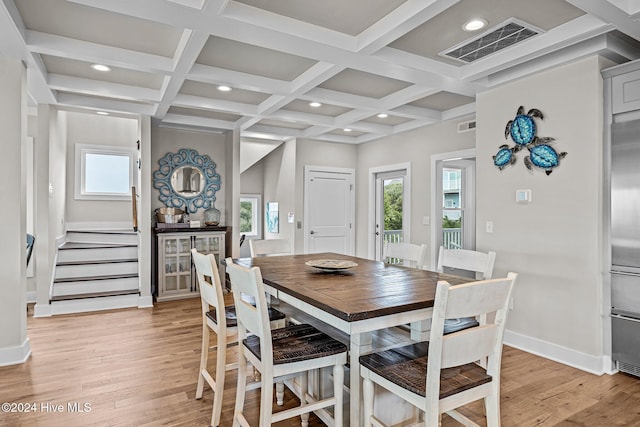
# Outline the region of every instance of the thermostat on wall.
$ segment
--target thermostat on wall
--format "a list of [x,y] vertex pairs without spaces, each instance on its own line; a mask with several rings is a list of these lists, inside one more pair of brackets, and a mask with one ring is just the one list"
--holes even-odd
[[516,203],[521,204],[527,204],[531,202],[531,197],[532,193],[530,189],[525,189],[527,190],[516,190]]

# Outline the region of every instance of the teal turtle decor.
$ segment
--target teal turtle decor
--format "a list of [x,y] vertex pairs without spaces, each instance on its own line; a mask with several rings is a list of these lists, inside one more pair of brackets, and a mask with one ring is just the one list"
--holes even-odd
[[539,109],[530,109],[525,115],[525,110],[523,106],[519,106],[515,118],[509,121],[505,128],[505,139],[511,138],[515,144],[512,148],[505,144],[500,146],[498,152],[493,157],[494,164],[499,170],[503,170],[507,166],[516,163],[516,153],[525,148],[529,151],[529,155],[525,157],[524,162],[527,169],[531,170],[535,167],[544,170],[547,175],[551,174],[554,168],[558,166],[561,159],[565,157],[568,153],[564,152],[559,153],[549,144],[556,140],[552,137],[537,137],[536,117],[541,120],[545,117]]

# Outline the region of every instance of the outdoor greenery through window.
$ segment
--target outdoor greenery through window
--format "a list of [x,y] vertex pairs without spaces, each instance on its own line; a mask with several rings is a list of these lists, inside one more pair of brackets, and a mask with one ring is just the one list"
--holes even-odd
[[260,232],[259,228],[260,226],[260,195],[245,195],[240,198],[240,233],[249,236],[259,236]]

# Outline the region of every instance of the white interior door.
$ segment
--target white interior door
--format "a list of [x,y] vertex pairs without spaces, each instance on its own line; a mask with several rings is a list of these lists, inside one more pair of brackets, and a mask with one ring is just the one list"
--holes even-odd
[[353,255],[355,201],[353,188],[354,172],[350,169],[337,169],[317,168],[306,166],[305,170],[304,249],[306,253],[332,252]]

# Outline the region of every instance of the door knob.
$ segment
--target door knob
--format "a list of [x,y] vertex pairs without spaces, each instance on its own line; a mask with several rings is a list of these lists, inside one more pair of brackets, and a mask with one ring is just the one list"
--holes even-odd
[[311,230],[310,233],[310,234],[314,235],[312,234],[315,234],[315,231]]

